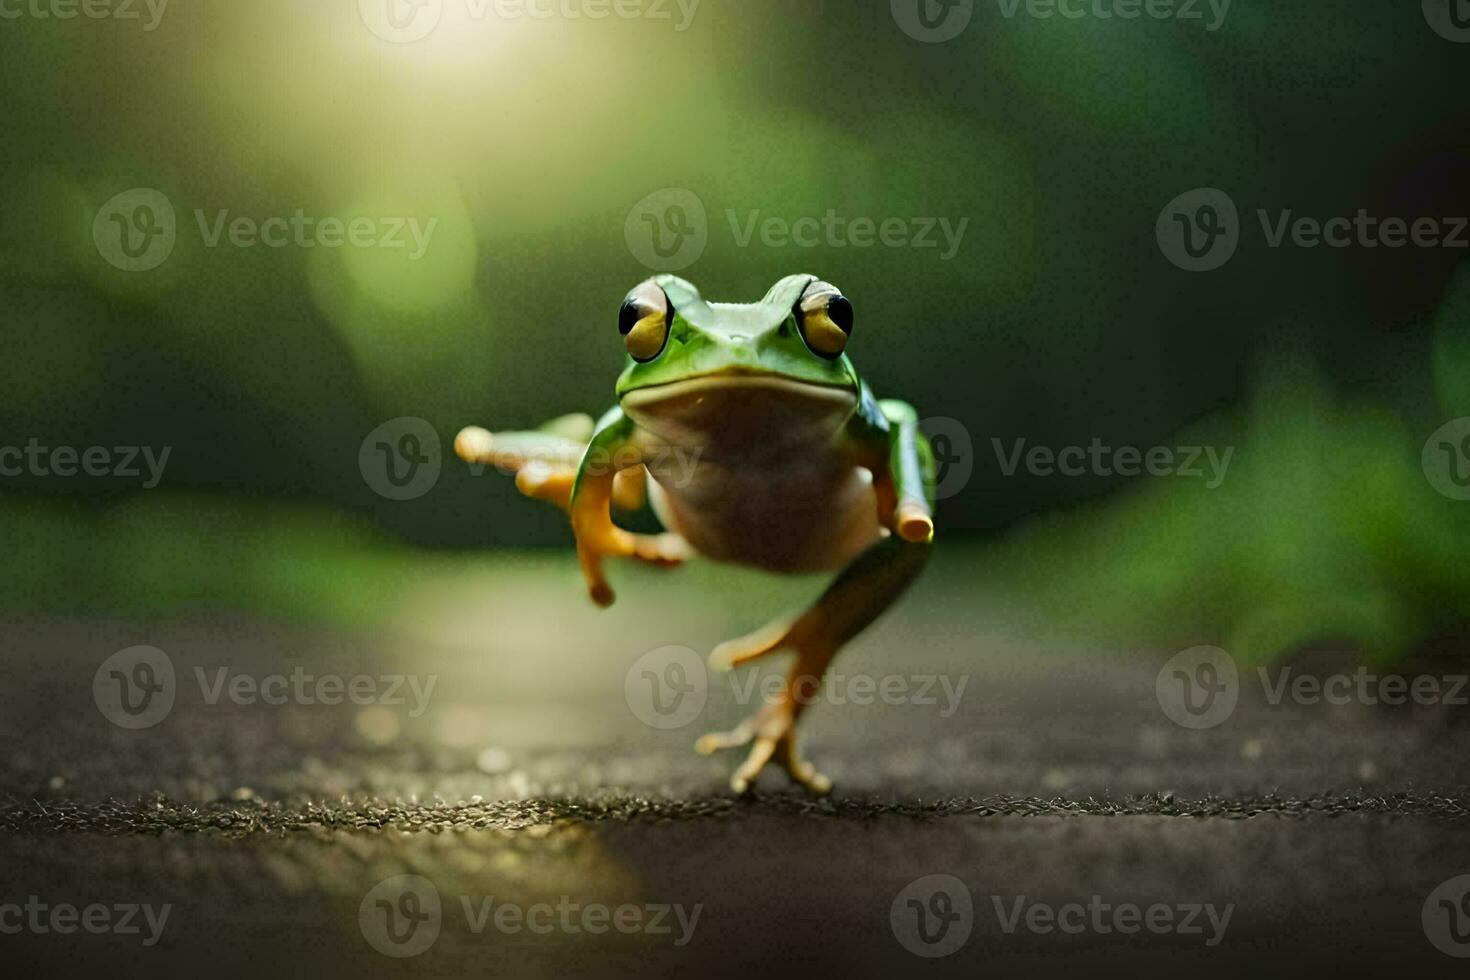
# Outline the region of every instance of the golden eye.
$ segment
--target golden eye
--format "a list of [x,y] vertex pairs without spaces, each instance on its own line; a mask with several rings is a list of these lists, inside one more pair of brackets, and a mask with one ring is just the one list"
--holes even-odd
[[638,285],[627,295],[620,309],[618,326],[629,354],[638,362],[651,361],[661,353],[667,341],[671,318],[671,305],[663,289],[651,279]]
[[814,280],[804,291],[795,311],[803,339],[813,352],[826,359],[834,359],[841,355],[847,344],[853,325],[853,312],[850,302],[831,284]]

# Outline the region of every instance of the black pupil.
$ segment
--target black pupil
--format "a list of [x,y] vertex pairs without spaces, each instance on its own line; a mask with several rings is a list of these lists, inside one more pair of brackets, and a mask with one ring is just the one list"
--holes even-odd
[[851,304],[845,297],[837,296],[830,300],[827,306],[827,312],[830,319],[845,333],[850,335],[853,323],[853,312]]
[[620,334],[626,336],[641,317],[640,307],[633,297],[625,299],[619,311],[618,326]]

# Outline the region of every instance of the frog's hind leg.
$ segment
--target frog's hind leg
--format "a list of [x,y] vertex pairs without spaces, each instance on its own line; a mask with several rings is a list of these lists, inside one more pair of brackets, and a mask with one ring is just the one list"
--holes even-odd
[[911,542],[892,534],[863,553],[847,567],[809,610],[793,619],[783,620],[747,637],[720,646],[710,658],[714,666],[737,665],[779,650],[791,650],[797,655],[777,696],[731,731],[706,734],[694,746],[702,755],[753,743],[747,758],[731,777],[730,786],[737,793],[746,792],[764,767],[774,759],[797,783],[817,794],[828,792],[831,783],[798,753],[795,726],[803,710],[819,696],[823,675],[839,648],[869,625],[908,587],[925,565],[930,549],[929,541]]
[[754,742],[745,761],[732,776],[731,787],[738,793],[746,791],[773,757],[797,783],[818,794],[829,791],[831,783],[798,753],[795,726],[800,714],[819,694],[823,675],[838,650],[884,612],[920,573],[928,558],[932,540],[933,461],[930,446],[918,429],[916,412],[902,402],[883,402],[880,407],[887,425],[871,446],[879,519],[890,534],[853,560],[807,612],[717,647],[710,659],[712,667],[728,669],[780,650],[791,649],[797,656],[778,695],[732,731],[706,734],[696,744],[696,750],[705,754]]

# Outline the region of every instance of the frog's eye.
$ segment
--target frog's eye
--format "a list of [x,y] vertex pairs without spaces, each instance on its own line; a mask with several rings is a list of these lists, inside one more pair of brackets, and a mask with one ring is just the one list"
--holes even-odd
[[651,361],[661,353],[667,341],[672,314],[672,307],[664,290],[650,278],[636,287],[625,298],[619,312],[618,326],[628,352],[638,362]]
[[853,327],[853,310],[848,300],[831,284],[821,281],[813,281],[803,293],[794,312],[804,341],[813,352],[826,359],[836,359],[845,349]]

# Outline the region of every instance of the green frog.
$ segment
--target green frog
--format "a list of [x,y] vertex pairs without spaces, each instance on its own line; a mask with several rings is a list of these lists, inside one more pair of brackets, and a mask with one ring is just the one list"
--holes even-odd
[[[632,288],[621,305],[617,323],[628,358],[616,385],[617,405],[595,422],[585,414],[563,416],[534,431],[494,433],[472,426],[460,432],[454,446],[461,459],[513,471],[519,491],[567,510],[590,599],[604,607],[615,599],[602,567],[609,555],[674,566],[693,554],[782,573],[840,570],[811,608],[719,646],[709,655],[712,668],[728,670],[780,651],[795,654],[781,691],[732,731],[706,734],[694,746],[702,753],[750,745],[729,784],[743,794],[772,760],[811,793],[827,793],[832,783],[798,752],[796,723],[837,652],[892,604],[922,570],[933,544],[934,459],[914,409],[902,401],[876,399],[846,354],[854,323],[853,305],[836,287],[810,274],[784,277],[756,304],[708,303],[691,283],[672,275],[657,275]],[[649,505],[665,530],[656,534],[632,533],[613,522],[613,507],[631,511]]]

